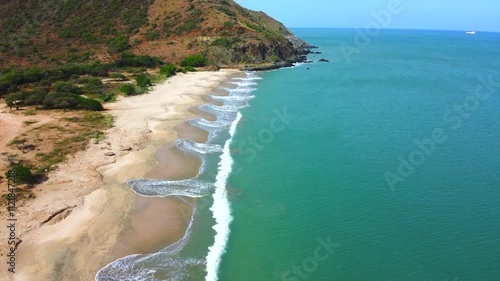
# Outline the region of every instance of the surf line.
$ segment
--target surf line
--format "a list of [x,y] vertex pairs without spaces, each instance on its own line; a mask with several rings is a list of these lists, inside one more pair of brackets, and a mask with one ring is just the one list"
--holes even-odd
[[210,209],[216,222],[213,228],[216,232],[213,245],[209,247],[209,251],[206,260],[207,267],[206,270],[207,272],[206,281],[216,281],[221,259],[226,250],[226,246],[230,231],[229,227],[232,219],[226,186],[227,180],[231,172],[233,161],[230,151],[230,146],[237,126],[242,116],[239,111],[236,118],[231,125],[229,132],[230,138],[225,143],[219,164],[219,172],[216,177],[215,187],[215,191],[213,195],[213,204]]

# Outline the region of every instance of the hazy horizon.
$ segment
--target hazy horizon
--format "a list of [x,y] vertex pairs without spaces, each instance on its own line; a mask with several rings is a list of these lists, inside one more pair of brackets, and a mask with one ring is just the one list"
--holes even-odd
[[[494,0],[464,0],[460,1],[438,0],[433,1],[425,0],[362,0],[345,3],[334,3],[321,0],[311,0],[307,1],[295,0],[276,0],[272,2],[266,2],[259,0],[234,0],[241,5],[252,10],[262,11],[281,22],[286,26],[292,28],[364,28],[375,20],[378,14],[387,21],[380,27],[388,29],[461,31],[472,30],[486,32],[500,32],[500,1]],[[397,13],[389,13],[391,6]],[[391,15],[385,18],[387,12]]]
[[[429,29],[409,28],[382,28],[382,30],[400,30],[421,31],[447,31],[460,32],[473,31],[483,33],[500,33],[500,31],[471,30],[471,29],[466,30],[454,29],[456,30],[450,29]],[[286,26],[287,28],[292,29],[349,29],[353,30],[357,29],[361,29],[362,28],[350,27],[311,27],[291,26]]]

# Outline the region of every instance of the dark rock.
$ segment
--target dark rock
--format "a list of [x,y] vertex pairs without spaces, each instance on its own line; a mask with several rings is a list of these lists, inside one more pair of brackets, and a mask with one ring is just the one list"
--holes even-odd
[[108,156],[112,156],[116,155],[116,154],[112,152],[108,152],[103,155]]
[[273,70],[285,67],[290,67],[294,66],[294,63],[290,62],[281,62],[270,65],[260,66],[249,67],[245,67],[244,71],[245,70],[250,71],[262,71]]
[[122,146],[121,151],[131,151],[132,149],[132,147],[123,147]]
[[217,65],[211,65],[207,67],[207,71],[219,71],[220,69],[221,68]]
[[329,62],[329,60],[325,59],[320,59],[319,62]]

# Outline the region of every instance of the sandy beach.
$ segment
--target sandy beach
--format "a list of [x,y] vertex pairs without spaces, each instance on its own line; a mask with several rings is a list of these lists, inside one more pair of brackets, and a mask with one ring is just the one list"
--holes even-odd
[[[187,125],[187,120],[197,117],[213,120],[213,116],[192,108],[208,101],[203,96],[218,89],[228,78],[245,75],[237,70],[222,70],[218,72],[199,72],[177,75],[158,85],[149,94],[119,99],[116,103],[106,104],[106,110],[115,117],[115,124],[106,134],[106,138],[98,143],[91,143],[85,151],[79,152],[59,166],[58,170],[49,175],[49,180],[35,187],[33,191],[36,197],[18,208],[17,213],[18,224],[17,235],[22,241],[17,250],[16,273],[9,276],[3,274],[2,280],[94,280],[96,272],[107,264],[126,255],[147,253],[156,251],[179,239],[184,233],[192,213],[190,202],[175,197],[157,198],[147,198],[136,195],[125,183],[134,178],[182,179],[196,176],[201,162],[198,158],[180,151],[172,144],[178,136],[200,142],[207,141],[207,132]],[[8,237],[7,229],[1,228],[0,237]],[[7,273],[6,262],[1,262],[0,269]],[[6,219],[3,215],[1,224],[6,225]],[[114,156],[105,156],[111,151]]]

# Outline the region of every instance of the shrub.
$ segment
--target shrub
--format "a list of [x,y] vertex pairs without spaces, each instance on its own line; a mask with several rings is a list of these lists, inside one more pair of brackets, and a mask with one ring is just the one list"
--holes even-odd
[[195,67],[199,67],[206,66],[208,61],[207,58],[202,55],[192,55],[187,57],[181,61],[180,65],[184,67],[188,66]]
[[227,38],[219,38],[215,40],[211,43],[211,44],[215,46],[223,46],[228,47],[232,44],[231,43]]
[[86,84],[98,86],[102,86],[103,84],[101,80],[101,79],[94,77],[84,77],[86,78],[81,78],[77,80],[77,83],[84,84]]
[[122,54],[121,58],[117,60],[114,64],[118,67],[155,67],[163,64],[162,60],[156,57],[146,56],[137,56],[129,52]]
[[160,72],[162,75],[166,75],[168,77],[175,75],[177,68],[174,64],[170,63],[167,63],[167,64],[160,68]]
[[127,36],[122,35],[118,37],[111,40],[110,39],[108,51],[112,53],[119,53],[126,50],[130,48],[129,39]]
[[32,92],[26,94],[26,96],[24,102],[25,105],[42,105],[44,100],[48,93],[48,92],[46,89],[38,87],[39,88],[35,88]]
[[81,89],[77,86],[69,82],[59,81],[58,83],[57,81],[54,87],[56,93],[66,93],[79,94],[81,93]]
[[136,80],[138,87],[145,88],[147,88],[150,84],[151,86],[151,81],[149,77],[147,75],[143,74],[142,74],[138,76],[137,75]]
[[112,73],[110,76],[111,78],[123,81],[126,81],[127,80],[126,76],[120,73]]
[[[15,173],[15,177],[14,175],[15,182],[19,184],[26,183],[31,183],[34,181],[34,177],[30,169],[22,164],[18,164],[10,168],[10,171],[14,171]],[[6,177],[9,177],[8,172],[5,173]]]
[[147,33],[146,31],[145,37],[147,41],[151,41],[158,40],[160,37],[160,33],[157,31],[148,31]]
[[8,93],[14,93],[19,91],[20,90],[18,86],[16,85],[12,85],[8,88],[7,92],[8,90]]
[[224,22],[224,27],[227,28],[231,28],[233,27],[235,23],[231,21],[228,21]]
[[11,108],[16,105],[16,109],[18,109],[20,105],[24,104],[26,93],[22,92],[15,92],[17,93],[13,93],[9,94],[5,101],[6,101],[7,107],[8,105],[10,109]]
[[279,62],[281,59],[276,55],[274,54],[270,56],[270,60],[274,62]]
[[179,34],[180,34],[192,31],[199,28],[199,27],[196,22],[193,21],[193,20],[189,20],[184,24],[180,25],[177,29],[176,33]]
[[133,95],[137,94],[136,88],[131,84],[124,84],[120,89],[121,92],[127,95]]
[[54,94],[50,94],[46,96],[43,102],[43,106],[48,109],[75,109],[79,105],[81,97],[73,94],[65,93],[56,93]]
[[186,66],[184,69],[187,71],[191,72],[195,72],[196,70],[194,67],[190,66]]
[[116,95],[112,93],[105,93],[101,95],[101,100],[104,102],[112,102],[116,101]]
[[81,98],[79,101],[79,107],[80,107],[87,110],[96,111],[100,111],[104,110],[104,109],[102,105],[99,101],[93,99],[85,98]]

